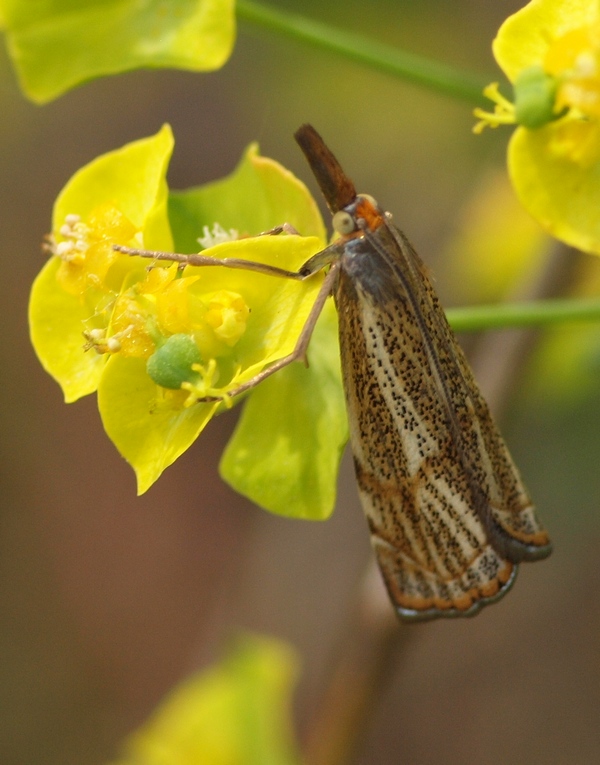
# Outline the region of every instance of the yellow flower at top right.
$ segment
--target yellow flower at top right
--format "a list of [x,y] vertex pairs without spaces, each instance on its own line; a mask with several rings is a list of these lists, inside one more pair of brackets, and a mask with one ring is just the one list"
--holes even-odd
[[517,124],[508,149],[508,168],[512,183],[521,202],[546,230],[558,239],[587,252],[600,254],[600,85],[600,0],[534,0],[506,20],[493,43],[494,57],[514,87],[514,104],[500,96],[495,85],[486,88],[486,95],[497,103],[493,115],[476,109],[476,116],[480,117],[479,130],[485,125]]

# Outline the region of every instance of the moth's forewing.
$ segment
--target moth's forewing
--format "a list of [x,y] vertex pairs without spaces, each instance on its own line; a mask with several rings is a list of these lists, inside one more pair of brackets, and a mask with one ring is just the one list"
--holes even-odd
[[[546,557],[551,551],[548,534],[538,520],[534,508],[504,441],[497,428],[464,354],[449,325],[420,259],[402,233],[392,225],[379,230],[374,238],[376,248],[390,259],[401,256],[402,262],[391,262],[396,275],[399,279],[403,261],[411,274],[414,294],[425,293],[418,302],[427,308],[420,319],[426,328],[424,335],[425,346],[429,349],[430,366],[435,367],[433,375],[444,393],[452,427],[459,441],[464,471],[470,476],[471,490],[474,503],[494,547],[513,562],[536,560]],[[379,238],[387,245],[390,236],[394,238],[398,248],[392,246],[378,247]]]
[[514,580],[517,562],[544,557],[550,553],[549,538],[537,519],[530,500],[435,295],[421,261],[401,233],[387,222],[341,245],[339,276],[335,297],[339,313],[341,353],[352,445],[361,499],[371,529],[373,545],[389,592],[401,616],[412,619],[471,614],[505,594]]

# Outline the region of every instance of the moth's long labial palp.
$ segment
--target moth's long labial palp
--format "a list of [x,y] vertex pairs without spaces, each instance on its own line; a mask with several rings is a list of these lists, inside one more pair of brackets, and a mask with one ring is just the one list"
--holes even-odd
[[311,125],[305,124],[296,131],[295,138],[303,152],[311,168],[331,212],[335,213],[351,203],[356,198],[356,192],[354,184],[345,174],[336,158],[326,145],[321,137]]

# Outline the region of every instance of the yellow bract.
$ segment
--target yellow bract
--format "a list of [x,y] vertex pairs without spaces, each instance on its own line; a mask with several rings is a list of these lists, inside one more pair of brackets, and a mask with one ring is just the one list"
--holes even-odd
[[551,46],[570,31],[596,23],[599,17],[599,6],[597,0],[532,0],[518,12],[510,16],[501,26],[492,46],[493,52],[497,62],[511,82],[514,82],[520,73],[529,67],[542,64]]
[[[134,285],[118,299],[116,307],[123,303],[123,317],[118,320],[118,330],[130,335],[121,339],[121,349],[112,355],[100,380],[99,405],[105,429],[117,447],[136,470],[139,492],[145,491],[173,461],[189,447],[219,408],[230,405],[229,394],[271,363],[292,351],[322,282],[321,274],[304,282],[278,278],[257,272],[211,267],[186,267],[181,277],[174,264]],[[266,236],[224,243],[204,252],[209,255],[279,263],[293,271],[323,246],[318,237]],[[150,346],[137,354],[134,343],[142,345],[145,338],[151,338],[157,350]],[[198,403],[198,398],[218,397],[222,402]]]

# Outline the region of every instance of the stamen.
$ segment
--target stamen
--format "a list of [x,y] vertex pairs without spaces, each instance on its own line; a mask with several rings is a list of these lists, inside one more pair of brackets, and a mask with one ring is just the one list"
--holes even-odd
[[499,92],[499,83],[495,82],[490,84],[484,88],[483,95],[495,103],[494,112],[489,112],[477,107],[473,113],[479,120],[473,128],[473,133],[480,134],[487,127],[494,128],[504,124],[516,124],[515,109],[514,105]]
[[225,230],[220,224],[215,222],[211,231],[209,226],[203,226],[203,236],[197,239],[198,243],[205,249],[227,242],[236,241],[239,237],[238,231],[234,229]]

